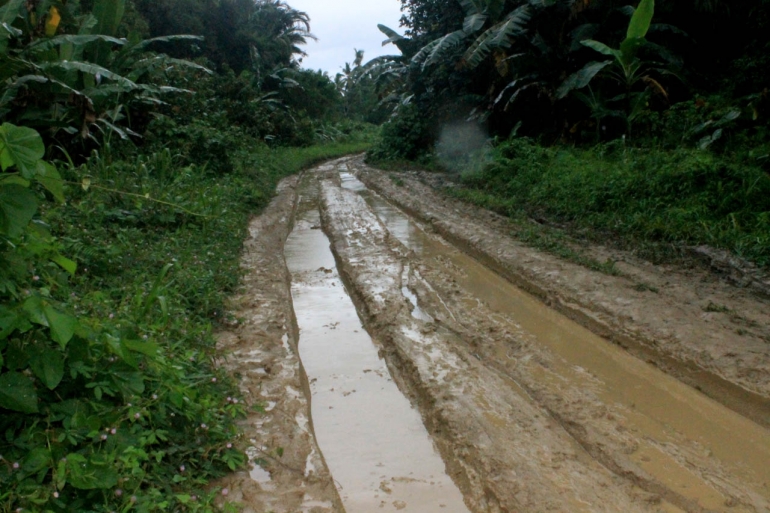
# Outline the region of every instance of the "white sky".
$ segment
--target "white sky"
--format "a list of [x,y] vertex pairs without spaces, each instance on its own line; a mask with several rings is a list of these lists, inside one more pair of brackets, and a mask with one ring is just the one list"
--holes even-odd
[[354,49],[365,50],[364,62],[381,55],[398,54],[398,49],[392,44],[382,47],[382,41],[388,38],[377,29],[377,24],[381,23],[401,33],[404,31],[399,26],[401,1],[397,0],[286,0],[290,7],[309,14],[312,33],[318,37],[318,42],[309,41],[304,48],[308,56],[303,59],[302,67],[310,69],[327,71],[332,78],[340,71],[346,62],[352,62],[354,58]]

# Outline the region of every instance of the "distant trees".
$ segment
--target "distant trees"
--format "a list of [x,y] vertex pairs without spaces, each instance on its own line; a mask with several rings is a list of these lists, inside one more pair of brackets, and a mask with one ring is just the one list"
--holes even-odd
[[308,14],[297,10],[281,0],[135,0],[137,9],[148,22],[152,36],[188,33],[201,35],[205,38],[197,51],[188,47],[176,46],[172,51],[180,56],[193,57],[201,53],[219,69],[226,66],[238,73],[247,69],[265,72],[280,67],[298,67],[300,60],[305,54],[301,46],[314,37],[310,31],[310,19]]

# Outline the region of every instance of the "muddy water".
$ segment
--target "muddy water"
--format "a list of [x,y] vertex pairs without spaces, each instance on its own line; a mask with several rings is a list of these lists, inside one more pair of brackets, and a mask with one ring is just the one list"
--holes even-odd
[[378,356],[378,349],[362,326],[355,308],[338,275],[327,237],[321,230],[318,209],[310,208],[299,214],[295,227],[285,246],[285,255],[292,277],[292,299],[300,332],[299,350],[311,387],[313,425],[319,444],[336,483],[347,513],[367,513],[375,511],[434,512],[467,513],[461,493],[446,474],[443,462],[435,450],[419,414],[393,383],[385,363]]
[[[631,460],[669,489],[708,510],[735,511],[725,491],[731,488],[721,480],[693,470],[706,463],[722,470],[721,475],[741,484],[753,498],[752,503],[767,505],[770,498],[770,432],[695,391],[590,332],[521,291],[467,255],[424,231],[405,214],[365,188],[352,174],[342,172],[343,187],[361,192],[394,237],[423,258],[447,258],[457,270],[453,276],[457,283],[499,315],[498,321],[510,323],[512,330],[547,348],[555,355],[549,371],[534,376],[545,390],[550,388],[556,393],[574,387],[590,390],[606,404],[612,406],[623,418],[622,428],[631,432],[640,443],[629,455]],[[512,359],[503,348],[497,356],[501,362]],[[471,311],[475,305],[471,303],[464,306]]]

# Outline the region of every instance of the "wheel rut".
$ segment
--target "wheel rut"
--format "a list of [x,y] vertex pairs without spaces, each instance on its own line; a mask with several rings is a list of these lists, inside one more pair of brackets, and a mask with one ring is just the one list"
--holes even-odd
[[[767,428],[740,415],[576,323],[519,288],[437,234],[432,227],[405,213],[356,178],[375,174],[354,157],[331,162],[304,173],[294,187],[299,199],[285,246],[294,316],[289,345],[299,354],[308,404],[307,431],[319,450],[305,476],[330,476],[337,494],[316,494],[320,501],[305,500],[302,511],[526,512],[531,511],[596,512],[770,512],[770,433]],[[270,476],[278,470],[263,463]]]

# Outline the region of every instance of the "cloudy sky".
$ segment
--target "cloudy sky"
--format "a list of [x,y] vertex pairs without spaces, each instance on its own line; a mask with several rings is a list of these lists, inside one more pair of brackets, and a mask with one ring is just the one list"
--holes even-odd
[[399,20],[401,16],[399,0],[287,0],[288,5],[296,9],[308,13],[311,19],[311,30],[319,38],[318,42],[309,41],[305,48],[308,55],[303,61],[302,66],[314,70],[321,69],[328,72],[332,78],[348,62],[352,62],[354,57],[354,49],[363,49],[365,53],[365,62],[377,56],[399,53],[394,45],[382,46],[382,41],[387,38],[377,28],[377,24],[381,23],[398,31],[404,31],[399,26]]

